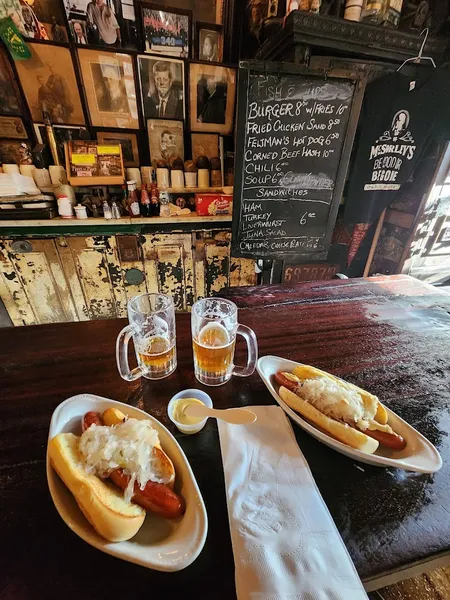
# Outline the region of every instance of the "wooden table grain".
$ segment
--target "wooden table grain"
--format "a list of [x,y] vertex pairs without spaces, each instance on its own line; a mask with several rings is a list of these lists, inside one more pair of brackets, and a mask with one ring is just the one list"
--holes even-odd
[[[173,393],[192,386],[209,391],[217,408],[274,403],[257,374],[245,379],[236,378],[220,388],[205,388],[196,382],[193,372],[189,314],[177,315],[178,370],[170,377],[159,382],[139,381],[128,384],[120,378],[115,367],[114,342],[126,320],[102,321],[0,329],[0,598],[27,600],[37,598],[109,599],[144,594],[154,598],[185,597],[231,599],[235,598],[233,557],[229,532],[217,424],[211,419],[201,433],[192,437],[178,434],[167,419],[166,406]],[[240,321],[256,330],[261,355],[272,354],[316,365],[372,391],[434,443],[441,453],[445,464],[437,474],[425,475],[361,465],[331,450],[295,426],[296,437],[360,575],[371,589],[449,560],[450,540],[449,500],[450,496],[449,440],[450,422],[450,294],[403,276],[251,288],[236,288],[223,293],[238,302]],[[181,573],[157,573],[107,556],[87,545],[68,529],[53,507],[45,478],[45,456],[49,422],[53,410],[62,400],[84,391],[113,398],[148,411],[174,432],[191,463],[208,509],[209,531],[205,548],[195,563]],[[237,361],[243,360],[243,347],[238,342]]]

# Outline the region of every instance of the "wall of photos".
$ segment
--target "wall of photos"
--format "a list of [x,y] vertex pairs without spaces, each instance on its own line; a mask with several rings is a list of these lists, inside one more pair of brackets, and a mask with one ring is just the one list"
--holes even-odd
[[126,167],[148,164],[175,154],[185,159],[205,154],[211,158],[219,155],[220,136],[225,136],[223,147],[231,149],[236,95],[236,69],[224,64],[224,0],[170,0],[170,9],[163,3],[149,3],[136,0],[10,0],[6,3],[0,1],[0,19],[11,15],[31,51],[31,59],[13,61],[4,47],[0,47],[0,161],[19,162],[36,143],[46,142],[46,136],[42,116],[42,107],[50,114],[62,158],[64,141],[79,139],[88,135],[105,143],[121,143]]

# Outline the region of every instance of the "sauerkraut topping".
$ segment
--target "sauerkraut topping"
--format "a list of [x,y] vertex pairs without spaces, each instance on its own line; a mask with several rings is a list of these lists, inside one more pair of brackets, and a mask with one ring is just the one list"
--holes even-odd
[[318,377],[313,379],[306,379],[302,381],[299,387],[299,393],[303,399],[311,404],[316,408],[326,415],[337,420],[343,421],[351,425],[356,426],[363,431],[369,427],[373,421],[377,411],[377,406],[378,400],[374,397],[368,397],[364,402],[361,396],[355,389],[345,387],[332,379],[327,377]]
[[132,499],[135,481],[142,490],[149,481],[166,484],[171,480],[167,472],[163,471],[159,460],[154,454],[154,448],[159,445],[159,439],[157,431],[151,426],[150,421],[130,418],[122,423],[112,426],[102,426],[92,425],[81,435],[79,448],[85,462],[86,470],[100,477],[105,478],[115,469],[121,469],[131,478],[124,495],[128,501]]

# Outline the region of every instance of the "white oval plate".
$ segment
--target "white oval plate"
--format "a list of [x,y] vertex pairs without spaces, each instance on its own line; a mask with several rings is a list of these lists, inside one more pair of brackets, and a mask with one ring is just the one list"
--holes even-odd
[[385,466],[394,467],[405,470],[423,473],[432,473],[438,471],[442,465],[442,459],[436,448],[422,435],[387,407],[389,425],[408,442],[404,450],[396,452],[380,446],[374,454],[368,454],[350,447],[326,434],[305,420],[285,403],[277,393],[278,385],[273,380],[273,376],[278,370],[291,371],[297,366],[306,366],[300,363],[274,356],[265,356],[258,359],[257,370],[271,394],[284,411],[301,427],[317,439],[337,451],[357,461],[378,466]]
[[102,412],[111,407],[117,408],[130,417],[150,420],[153,426],[158,432],[162,448],[173,461],[176,473],[175,489],[186,500],[186,513],[180,520],[173,521],[148,513],[143,525],[137,534],[131,540],[120,542],[109,542],[100,536],[86,520],[71,493],[53,469],[47,452],[46,466],[49,489],[56,508],[62,518],[72,531],[88,543],[102,551],[127,561],[160,571],[178,571],[187,567],[198,557],[205,543],[208,526],[207,516],[204,503],[192,470],[183,451],[171,433],[157,420],[143,411],[123,403],[89,394],[82,394],[67,399],[55,409],[50,423],[49,440],[60,433],[70,432],[77,435],[81,435],[81,417],[88,411]]

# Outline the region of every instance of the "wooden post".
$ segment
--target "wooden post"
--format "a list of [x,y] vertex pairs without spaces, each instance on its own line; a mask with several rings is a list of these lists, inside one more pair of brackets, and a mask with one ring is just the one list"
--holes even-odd
[[382,212],[379,218],[371,246],[366,264],[363,273],[363,277],[367,277],[372,263],[376,248],[384,221],[387,209],[385,208]]

